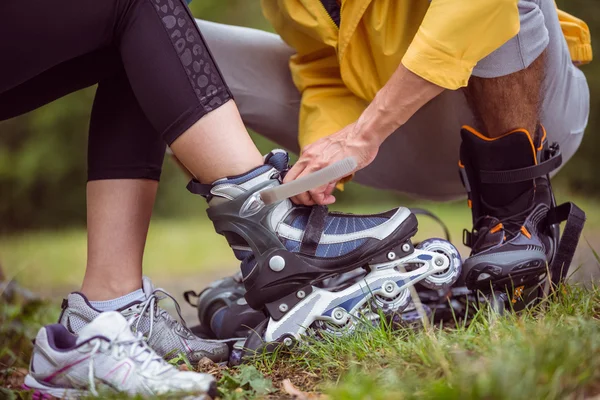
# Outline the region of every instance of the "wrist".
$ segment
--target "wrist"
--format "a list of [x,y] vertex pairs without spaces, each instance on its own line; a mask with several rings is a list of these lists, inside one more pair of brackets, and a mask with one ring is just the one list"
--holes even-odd
[[400,120],[397,107],[390,107],[385,98],[385,94],[380,91],[371,103],[365,110],[356,123],[355,132],[359,136],[365,141],[379,145],[389,136],[404,124],[405,121]]

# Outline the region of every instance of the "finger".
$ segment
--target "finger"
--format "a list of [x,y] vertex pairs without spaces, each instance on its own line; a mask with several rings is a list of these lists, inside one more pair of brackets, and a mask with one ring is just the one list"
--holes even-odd
[[310,195],[317,204],[326,205],[322,203],[328,200],[329,196],[331,196],[336,186],[337,182],[330,182],[330,183],[311,190],[309,192]]
[[[282,183],[288,183],[296,179],[305,174],[306,164],[300,161],[295,164],[292,167],[287,173]],[[314,204],[308,195],[304,194],[300,194],[289,198],[292,202],[298,205],[310,205]]]
[[335,203],[336,199],[334,195],[328,194],[330,195],[325,195],[322,205],[330,205],[334,203]]
[[293,165],[291,169],[287,172],[285,177],[283,181],[285,183],[290,182],[296,179],[301,175],[302,175],[305,169],[306,169],[307,163],[300,160],[298,162]]
[[[296,204],[300,204],[304,205],[309,206],[315,205],[315,202],[309,192],[305,192],[294,196],[293,200]],[[297,179],[301,178],[306,175],[310,174],[315,168],[308,164],[292,179]]]
[[332,195],[332,194],[336,187],[337,183],[338,182],[331,182],[327,187],[324,192],[327,195]]
[[312,198],[311,198],[307,192],[298,195],[291,198],[292,202],[298,205],[303,205],[310,206],[315,205],[315,203]]
[[328,194],[324,192],[321,192],[317,193],[311,193],[311,196],[314,202],[319,205],[327,205],[331,204],[335,202],[335,197],[330,194]]
[[324,205],[323,203],[325,199],[326,195],[323,190],[313,190],[309,192],[309,194],[310,196],[315,203],[320,205]]

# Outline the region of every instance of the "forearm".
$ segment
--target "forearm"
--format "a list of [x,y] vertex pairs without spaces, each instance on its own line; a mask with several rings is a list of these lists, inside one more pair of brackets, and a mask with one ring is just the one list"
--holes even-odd
[[390,135],[404,124],[422,107],[432,99],[440,94],[445,89],[424,79],[410,71],[401,64],[389,80],[377,94],[372,102],[366,109],[356,123],[355,133],[370,141],[380,144]]

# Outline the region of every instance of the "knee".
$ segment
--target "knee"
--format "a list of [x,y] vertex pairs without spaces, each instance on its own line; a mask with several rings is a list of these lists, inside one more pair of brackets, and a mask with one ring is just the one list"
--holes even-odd
[[531,0],[521,0],[518,4],[520,23],[520,30],[516,37],[509,40],[499,48],[480,61],[476,66],[473,72],[474,76],[482,78],[496,78],[512,74],[526,69],[540,57],[548,46],[550,41],[549,33],[544,15],[537,1]]

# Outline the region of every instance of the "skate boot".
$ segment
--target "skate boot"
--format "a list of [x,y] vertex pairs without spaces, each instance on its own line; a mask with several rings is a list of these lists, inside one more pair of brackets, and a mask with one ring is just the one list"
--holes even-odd
[[[198,294],[192,290],[184,292],[183,297],[189,305],[197,309],[200,324],[190,328],[197,336],[208,339],[226,340],[232,342],[248,337],[254,328],[266,318],[264,311],[254,309],[249,306],[244,297],[246,292],[240,271],[231,276],[216,280]],[[367,272],[364,268],[360,268],[327,278],[315,286],[334,291],[339,291],[363,279]],[[427,210],[419,208],[409,208],[413,214],[429,218],[437,222],[444,233],[446,240],[450,242],[450,235],[447,226],[434,214]],[[414,312],[408,308],[395,319],[400,321],[414,321]],[[428,292],[432,290],[420,288],[420,292]]]
[[[143,277],[143,289],[146,296],[145,300],[132,303],[118,310],[130,323],[133,330],[141,333],[152,349],[158,354],[168,360],[183,354],[193,365],[197,363],[205,356],[215,362],[224,362],[228,360],[229,349],[226,343],[202,339],[193,334],[187,327],[179,311],[179,306],[173,297],[162,289],[154,288],[149,278]],[[72,292],[63,302],[59,323],[66,327],[72,333],[77,334],[102,313],[94,308],[82,293]],[[158,301],[167,296],[174,301],[182,324],[170,316],[168,312],[158,306]]]
[[184,299],[193,307],[197,308],[200,325],[191,328],[196,335],[209,339],[218,339],[231,341],[244,340],[250,335],[252,329],[259,325],[267,316],[263,311],[254,309],[249,306],[244,297],[246,292],[242,280],[242,273],[238,272],[232,276],[220,279],[214,282],[198,294],[193,291],[184,292]]
[[[516,130],[495,139],[489,139],[470,127],[464,127],[462,131],[460,174],[467,191],[473,218],[473,231],[464,231],[463,243],[472,249],[471,256],[464,262],[463,275],[466,286],[470,289],[490,293],[517,309],[539,297],[542,284],[550,272],[553,282],[557,283],[566,276],[574,252],[585,220],[585,214],[570,202],[556,208],[549,177],[550,172],[558,168],[562,160],[558,145],[548,146],[545,129],[541,125],[534,136],[525,130]],[[561,241],[559,225],[560,221],[568,221]]]
[[[224,235],[238,258],[242,261],[241,270],[246,291],[245,299],[252,308],[265,311],[269,316],[257,327],[245,346],[252,350],[262,345],[263,341],[291,344],[307,333],[329,332],[341,336],[350,333],[363,321],[377,321],[381,312],[388,316],[402,311],[410,302],[409,287],[419,282],[430,287],[449,286],[460,276],[461,262],[457,250],[449,243],[441,240],[425,241],[416,249],[410,239],[417,231],[417,219],[407,208],[400,208],[376,215],[362,216],[328,212],[326,207],[318,206],[313,207],[295,206],[288,198],[268,205],[261,200],[261,191],[281,185],[281,181],[288,168],[288,157],[284,151],[274,151],[265,156],[265,164],[243,175],[222,179],[210,185],[203,185],[196,181],[189,182],[188,188],[191,192],[206,196],[209,206],[207,212],[217,232]],[[363,279],[340,290],[323,289],[317,285],[323,280],[358,268],[365,268],[367,272]]]

